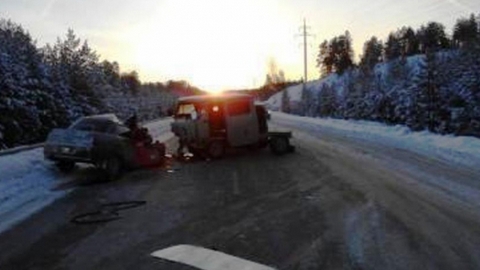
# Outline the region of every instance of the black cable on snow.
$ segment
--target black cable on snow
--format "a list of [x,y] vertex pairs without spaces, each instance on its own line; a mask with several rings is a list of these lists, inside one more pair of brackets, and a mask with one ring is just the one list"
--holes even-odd
[[121,217],[118,212],[124,210],[138,207],[146,204],[146,201],[122,201],[118,202],[114,202],[101,204],[98,210],[90,212],[80,214],[73,217],[70,221],[76,224],[93,224],[107,222],[120,219]]

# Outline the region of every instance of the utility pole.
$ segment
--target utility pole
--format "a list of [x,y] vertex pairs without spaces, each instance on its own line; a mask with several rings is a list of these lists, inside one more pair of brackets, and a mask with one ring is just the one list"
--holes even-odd
[[305,84],[308,79],[307,70],[307,35],[308,37],[306,22],[305,18],[304,17],[303,24],[303,31],[302,36],[303,36],[304,54],[304,87],[305,89]]
[[308,62],[307,53],[308,41],[308,37],[312,37],[313,35],[309,33],[310,27],[306,25],[306,20],[304,17],[303,21],[303,25],[299,28],[300,34],[296,35],[297,37],[299,36],[303,38],[303,46],[304,74],[304,82],[308,81],[308,67],[307,60]]
[[307,49],[308,43],[307,38],[312,35],[307,31],[311,28],[306,25],[306,20],[304,17],[303,21],[303,25],[300,30],[301,32],[300,36],[303,37],[303,47],[304,73],[303,80],[302,99],[303,113],[308,114],[307,110],[308,111],[310,110],[309,105],[310,101],[308,100],[307,93],[306,84],[308,80],[308,68]]

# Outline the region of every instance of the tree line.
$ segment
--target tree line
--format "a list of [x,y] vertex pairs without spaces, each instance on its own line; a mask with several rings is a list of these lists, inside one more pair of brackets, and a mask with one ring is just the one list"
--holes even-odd
[[8,20],[0,19],[0,149],[42,141],[53,127],[64,127],[80,116],[112,112],[124,116],[137,112],[140,118],[149,118],[161,116],[175,101],[177,95],[197,93],[201,91],[185,82],[170,81],[166,83],[142,83],[139,79],[137,72],[121,72],[118,62],[105,60],[100,61],[100,57],[89,45],[87,41],[81,41],[70,28],[64,38],[58,38],[55,43],[39,47],[26,30],[20,25]]
[[429,51],[434,51],[454,49],[464,49],[473,47],[478,45],[479,19],[472,13],[469,18],[462,18],[458,19],[455,25],[451,36],[447,35],[444,24],[436,22],[430,22],[421,26],[415,30],[411,27],[405,26],[389,34],[386,41],[384,43],[374,35],[364,43],[363,53],[357,66],[354,61],[354,55],[351,36],[348,30],[342,35],[334,37],[330,40],[326,40],[319,45],[318,55],[316,60],[321,76],[324,77],[332,73],[342,74],[345,71],[353,67],[358,67],[371,69],[378,63],[391,61],[402,57],[406,57],[421,54],[425,54]]
[[341,35],[320,43],[317,64],[322,78],[333,75],[336,79],[328,81],[324,80],[315,87],[305,90],[302,94],[302,109],[296,112],[299,114],[315,116],[373,120],[390,124],[404,124],[415,130],[427,129],[433,132],[480,136],[480,19],[472,14],[469,18],[458,18],[451,35],[447,34],[443,25],[436,22],[430,22],[416,29],[406,26],[390,33],[384,43],[374,36],[364,43],[363,52],[358,63],[354,62],[351,36],[348,31]]

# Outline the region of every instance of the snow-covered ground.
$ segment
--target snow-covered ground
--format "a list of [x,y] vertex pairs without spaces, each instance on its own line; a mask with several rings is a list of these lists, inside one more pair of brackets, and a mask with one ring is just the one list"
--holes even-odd
[[60,176],[49,162],[45,161],[43,157],[43,147],[34,149],[0,157],[0,233],[4,231],[16,223],[46,206],[67,193],[64,191],[52,191],[53,186],[59,181]]
[[419,153],[472,167],[480,164],[480,139],[472,137],[467,137],[448,135],[440,135],[431,133],[427,131],[419,132],[413,132],[404,126],[390,126],[376,122],[333,119],[327,118],[316,118],[296,116],[277,112],[272,112],[272,119],[280,123],[285,122],[289,124],[302,125],[307,125],[311,128],[336,132],[342,136],[348,136],[389,145],[397,148]]
[[[57,199],[68,193],[68,191],[54,189],[66,176],[59,174],[51,162],[45,160],[43,156],[43,148],[37,148],[7,155],[0,156],[0,234],[17,223],[45,207]],[[165,141],[174,136],[170,131],[170,125],[171,119],[164,119],[162,120],[150,122],[145,125],[156,140]]]

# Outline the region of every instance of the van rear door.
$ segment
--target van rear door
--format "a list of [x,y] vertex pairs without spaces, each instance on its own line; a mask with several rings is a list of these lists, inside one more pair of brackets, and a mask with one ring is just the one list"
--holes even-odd
[[227,134],[228,140],[231,146],[242,146],[256,143],[259,139],[259,135],[258,122],[256,118],[256,114],[253,102],[251,99],[242,98],[244,99],[239,99],[229,100],[226,105],[227,109],[226,119],[227,127]]

